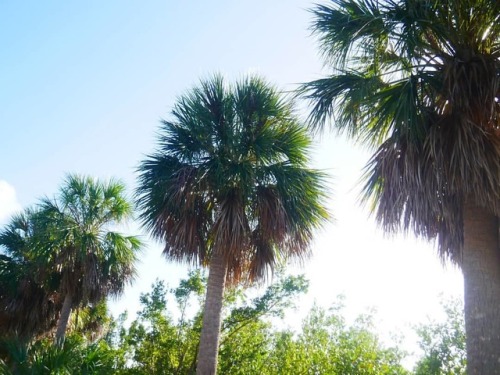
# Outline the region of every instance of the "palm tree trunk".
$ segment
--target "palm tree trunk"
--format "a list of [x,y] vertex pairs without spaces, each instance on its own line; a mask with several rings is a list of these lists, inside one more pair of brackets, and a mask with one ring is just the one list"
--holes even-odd
[[467,357],[467,375],[485,374],[490,375],[500,374],[500,255],[498,239],[498,219],[487,210],[467,203],[464,208],[464,244],[462,266],[464,277],[464,291],[465,313]]
[[221,316],[223,296],[225,284],[226,270],[227,269],[223,257],[219,254],[213,254],[210,263],[205,304],[204,308],[202,329],[201,334],[198,354],[197,375],[216,375],[221,321]]
[[72,307],[72,297],[71,293],[67,293],[64,300],[60,316],[57,324],[57,328],[55,338],[55,344],[61,347],[64,342],[66,330],[70,315]]

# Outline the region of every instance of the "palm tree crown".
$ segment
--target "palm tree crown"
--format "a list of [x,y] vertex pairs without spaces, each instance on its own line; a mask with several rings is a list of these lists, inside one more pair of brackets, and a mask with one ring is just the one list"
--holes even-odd
[[207,265],[214,251],[222,254],[228,268],[228,280],[237,282],[243,277],[253,280],[263,276],[279,262],[288,257],[305,257],[313,230],[327,215],[321,203],[323,196],[323,174],[306,167],[307,161],[305,154],[310,145],[309,139],[293,113],[292,104],[281,99],[276,90],[260,78],[252,77],[245,79],[233,86],[227,86],[221,76],[215,76],[179,99],[172,111],[172,120],[164,121],[159,138],[159,150],[146,159],[139,168],[140,176],[137,194],[142,221],[155,237],[165,241],[164,255],[171,259]]
[[44,237],[35,244],[38,259],[43,259],[51,270],[59,276],[57,290],[63,302],[56,332],[56,342],[62,345],[71,311],[76,308],[100,302],[107,296],[116,296],[122,293],[126,284],[131,282],[135,275],[135,263],[138,252],[141,248],[141,241],[135,236],[125,236],[112,229],[132,216],[132,206],[124,196],[125,187],[122,183],[115,181],[103,182],[87,177],[69,175],[61,188],[58,196],[53,199],[44,198],[39,205],[38,221],[43,228]]
[[365,197],[372,197],[377,209],[377,216],[387,230],[412,229],[416,234],[429,238],[437,237],[442,255],[459,262],[463,242],[462,227],[462,210],[465,199],[500,214],[499,188],[500,184],[499,93],[500,82],[499,67],[500,40],[499,3],[485,0],[455,0],[437,1],[403,0],[378,1],[374,0],[333,0],[327,5],[318,5],[313,11],[314,16],[313,31],[318,36],[325,62],[334,69],[331,76],[305,84],[301,90],[313,103],[311,118],[316,125],[324,124],[326,118],[333,117],[335,128],[366,144],[376,147],[376,151],[366,170]]
[[119,295],[127,283],[132,281],[135,275],[135,261],[141,245],[140,240],[134,236],[125,236],[112,229],[132,216],[132,206],[124,197],[124,185],[116,181],[102,182],[91,178],[70,175],[62,187],[56,199],[43,199],[40,204],[41,215],[46,229],[52,237],[50,242],[42,243],[41,250],[47,252],[42,255],[51,260],[55,269],[60,273],[61,281],[60,290],[63,294],[71,293],[76,306],[83,301],[94,303],[109,295]]

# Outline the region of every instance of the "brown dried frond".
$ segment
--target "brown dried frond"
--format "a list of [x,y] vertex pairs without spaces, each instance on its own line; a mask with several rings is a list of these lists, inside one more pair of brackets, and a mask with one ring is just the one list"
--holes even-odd
[[[261,186],[257,189],[256,196],[256,202],[254,210],[254,220],[257,224],[252,233],[251,240],[251,245],[249,253],[248,276],[248,281],[252,283],[258,280],[265,280],[267,276],[272,274],[279,260],[277,259],[276,248],[281,246],[287,234],[287,219],[285,210],[275,186]],[[281,250],[286,251],[286,249]]]
[[19,283],[17,295],[10,298],[5,297],[0,300],[0,333],[5,336],[9,334],[14,334],[18,337],[25,338],[31,338],[45,334],[55,327],[62,304],[59,294],[48,292],[30,278],[27,277]]
[[167,207],[162,211],[157,220],[157,226],[160,227],[166,242],[163,253],[169,258],[179,261],[187,260],[196,263],[204,263],[206,260],[206,227],[210,222],[208,215],[208,206],[210,202],[207,196],[199,193],[196,168],[186,167],[179,171],[175,176],[174,183],[170,185],[170,188],[167,193],[168,198]]
[[440,74],[442,75],[443,87],[442,97],[447,101],[448,108],[444,114],[460,114],[477,126],[487,129],[493,125],[498,127],[498,105],[497,101],[500,81],[498,77],[499,64],[497,56],[476,54],[468,48],[462,51],[458,51],[455,56],[444,61]]
[[[368,165],[370,178],[367,182],[367,191],[377,201],[376,210],[376,217],[387,232],[396,232],[402,227],[405,231],[412,230],[416,235],[431,239],[439,236],[440,241],[446,238],[461,238],[454,236],[456,225],[459,218],[460,207],[449,203],[454,200],[452,195],[445,185],[446,181],[438,178],[439,174],[433,157],[424,153],[424,147],[403,139],[390,138],[380,147]],[[446,246],[443,253],[447,254],[455,248]]]
[[378,200],[376,215],[386,230],[395,233],[401,226],[406,230],[411,229],[418,235],[428,238],[437,238],[441,256],[460,262],[463,239],[462,226],[462,208],[466,199],[491,210],[496,214],[500,215],[500,140],[496,132],[489,131],[469,121],[464,117],[453,115],[440,116],[440,120],[433,123],[423,143],[403,137],[391,137],[380,147],[368,166],[370,175],[368,183],[374,198]]
[[268,186],[264,187],[259,187],[257,191],[256,218],[260,235],[269,237],[273,242],[278,243],[283,240],[287,232],[287,222],[286,213],[278,193],[274,186]]
[[268,272],[273,272],[277,262],[275,250],[273,241],[268,236],[267,238],[263,236],[263,232],[259,226],[254,231],[252,238],[251,258],[248,271],[248,280],[252,283],[258,280],[265,280]]
[[296,261],[300,264],[309,258],[312,254],[312,250],[310,246],[310,243],[313,236],[312,230],[309,228],[297,228],[293,231],[289,231],[290,235],[287,236],[282,246],[286,249],[285,253],[288,259],[292,259]]
[[219,204],[214,223],[212,228],[210,237],[213,238],[212,251],[222,254],[224,260],[227,266],[227,280],[231,283],[236,283],[244,277],[244,273],[247,267],[250,242],[250,228],[245,211],[245,206],[239,190],[233,190],[231,193],[227,194]]

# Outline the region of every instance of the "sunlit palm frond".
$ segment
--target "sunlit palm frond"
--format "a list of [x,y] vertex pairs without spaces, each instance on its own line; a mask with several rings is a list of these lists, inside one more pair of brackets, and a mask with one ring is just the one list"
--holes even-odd
[[391,25],[384,16],[384,10],[378,1],[366,0],[367,1],[344,0],[334,0],[331,5],[318,5],[312,12],[314,16],[314,21],[312,25],[313,32],[319,36],[321,49],[327,61],[334,61],[340,65],[344,65],[347,58],[353,51],[361,53],[375,49],[378,43],[387,43]]

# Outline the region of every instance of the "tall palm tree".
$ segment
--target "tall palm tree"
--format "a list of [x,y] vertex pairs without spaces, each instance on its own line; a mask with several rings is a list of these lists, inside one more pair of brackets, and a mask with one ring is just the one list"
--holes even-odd
[[47,332],[56,324],[57,314],[61,307],[61,301],[54,289],[58,279],[56,274],[49,269],[43,260],[38,258],[33,250],[37,241],[41,239],[43,231],[38,222],[37,217],[39,213],[35,210],[27,210],[20,214],[13,216],[11,220],[0,233],[0,331],[3,337],[9,334],[14,334],[23,341],[28,341],[33,337]]
[[302,85],[302,93],[312,101],[311,119],[319,128],[332,116],[332,127],[374,148],[375,153],[366,168],[365,198],[373,199],[377,217],[387,231],[411,230],[419,236],[436,240],[441,256],[459,264],[464,273],[468,364],[468,374],[500,374],[500,256],[498,238],[498,216],[500,212],[500,60],[500,2],[487,0],[445,0],[437,1],[415,0],[333,0],[313,8],[314,21],[311,29],[318,37],[326,65],[333,68],[331,76]]
[[137,198],[143,223],[153,236],[165,242],[164,255],[169,259],[188,262],[209,267],[209,273],[197,369],[197,374],[212,374],[216,372],[222,300],[226,283],[260,280],[278,264],[288,258],[302,258],[308,255],[312,232],[328,216],[322,204],[324,186],[323,173],[307,168],[306,153],[311,143],[294,114],[292,103],[283,99],[275,89],[259,77],[249,77],[233,85],[226,85],[222,77],[214,76],[180,97],[172,109],[172,119],[163,122],[157,151],[141,163]]
[[135,262],[142,243],[137,237],[123,235],[113,229],[132,216],[132,206],[124,196],[125,185],[116,181],[103,182],[91,178],[69,175],[55,199],[43,199],[40,204],[40,216],[45,229],[50,236],[50,241],[43,241],[38,244],[38,255],[46,260],[60,276],[58,291],[63,301],[61,313],[58,321],[55,339],[58,344],[63,343],[70,313],[74,308],[99,302],[109,295],[116,296],[123,292],[125,285],[133,280],[135,273]]

